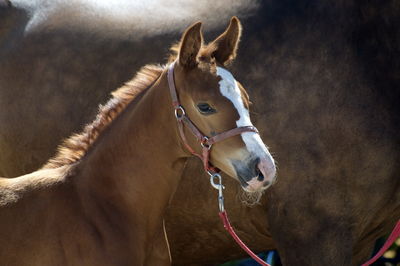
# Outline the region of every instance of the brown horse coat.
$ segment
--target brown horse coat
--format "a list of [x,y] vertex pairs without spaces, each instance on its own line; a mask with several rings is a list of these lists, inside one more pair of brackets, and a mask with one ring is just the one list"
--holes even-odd
[[[376,238],[389,232],[400,215],[399,170],[399,83],[398,28],[395,23],[400,12],[395,1],[378,2],[336,1],[265,1],[252,13],[243,12],[244,36],[239,60],[233,67],[238,76],[247,84],[256,107],[256,124],[279,161],[279,182],[268,192],[260,205],[250,209],[240,205],[236,197],[237,189],[234,183],[227,179],[227,206],[234,225],[249,246],[259,251],[277,247],[285,264],[324,265],[356,265],[368,258]],[[0,25],[0,148],[0,168],[3,174],[10,177],[31,171],[46,161],[53,153],[60,139],[77,130],[94,116],[98,101],[104,101],[108,91],[128,79],[131,69],[136,69],[146,61],[158,61],[165,53],[155,54],[173,39],[170,34],[149,35],[145,42],[135,41],[132,37],[114,38],[100,28],[93,32],[81,30],[79,26],[71,29],[61,27],[51,31],[44,20],[42,29],[23,35],[25,25],[30,21],[23,7],[0,10]],[[220,225],[216,213],[215,193],[200,172],[199,164],[192,160],[174,199],[167,221],[174,263],[180,264],[220,262],[243,255]],[[214,2],[206,2],[207,14],[216,22],[224,12],[214,13]],[[200,176],[195,186],[190,182],[193,173]],[[175,21],[176,16],[164,15],[165,21]],[[239,2],[235,11],[244,10],[245,6]],[[220,7],[230,6],[222,0]],[[79,110],[86,110],[84,116]],[[175,23],[165,23],[169,27]]]
[[[248,110],[240,110],[230,98],[237,97],[242,105],[248,104],[248,97],[244,89],[240,89],[230,73],[220,65],[235,57],[241,29],[239,19],[233,17],[226,31],[213,42],[204,46],[200,22],[194,24],[185,31],[177,49],[178,55],[172,66],[163,67],[147,66],[138,73],[135,79],[116,91],[106,105],[101,107],[95,120],[86,126],[82,132],[67,139],[58,152],[43,168],[33,173],[10,179],[0,177],[0,229],[1,241],[0,261],[6,265],[169,265],[171,261],[163,217],[181,178],[187,159],[191,155],[183,146],[172,104],[179,99],[180,106],[200,132],[212,137],[212,132],[222,133],[234,128],[243,131],[213,145],[209,159],[211,164],[229,173],[241,183],[244,189],[264,189],[271,184],[275,175],[275,167],[264,144],[248,141],[260,139],[257,131],[242,130],[252,125],[249,117],[248,125],[236,125],[238,118],[248,114]],[[187,141],[197,151],[202,147],[194,136],[186,136]],[[216,110],[211,114],[197,106],[200,100],[201,106],[211,104]],[[176,94],[180,98],[170,96],[170,90]],[[254,177],[254,166],[259,169]],[[230,94],[224,94],[230,88]]]
[[[163,132],[166,137],[175,138],[163,144],[157,129],[163,123],[174,123],[173,116],[170,111],[165,71],[159,68],[147,67],[140,73],[136,79],[114,93],[115,97],[101,109],[95,121],[86,127],[84,132],[71,138],[60,151],[59,155],[51,160],[44,168],[30,174],[11,179],[0,178],[0,236],[0,262],[6,265],[168,265],[170,260],[168,246],[165,237],[163,222],[164,209],[170,200],[177,184],[185,161],[177,162],[174,169],[170,167],[179,152],[179,140],[172,127],[170,132]],[[146,134],[154,140],[150,143],[139,140],[143,135],[142,127],[148,128]],[[145,123],[145,111],[154,114],[153,123]],[[154,97],[164,98],[164,105],[151,105]],[[137,105],[133,99],[137,94],[144,94],[144,99]],[[157,154],[160,164],[156,166],[148,155]],[[162,76],[154,86],[145,91],[161,74]],[[154,190],[155,194],[147,192]]]

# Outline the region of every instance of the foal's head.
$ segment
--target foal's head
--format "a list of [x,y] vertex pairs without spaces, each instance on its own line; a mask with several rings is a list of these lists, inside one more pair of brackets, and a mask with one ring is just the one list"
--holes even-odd
[[[177,62],[175,68],[175,81],[181,103],[185,108],[186,114],[203,133],[210,137],[233,128],[252,125],[249,114],[249,98],[244,88],[224,66],[236,57],[236,52],[241,32],[241,25],[237,18],[233,17],[226,31],[208,45],[203,45],[203,40],[200,22],[193,25],[186,30],[179,45]],[[273,183],[276,173],[274,161],[267,148],[257,133],[251,132],[245,132],[217,143],[212,148],[210,160],[212,164],[238,180],[244,189],[249,192],[257,192],[263,190]],[[200,145],[191,134],[187,133],[188,143],[200,153]]]

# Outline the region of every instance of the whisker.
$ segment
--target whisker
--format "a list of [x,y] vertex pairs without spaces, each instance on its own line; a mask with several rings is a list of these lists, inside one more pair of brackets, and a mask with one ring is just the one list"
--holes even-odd
[[238,194],[238,198],[241,202],[243,204],[246,206],[251,207],[253,207],[260,204],[260,200],[264,192],[265,191],[262,191],[248,192],[242,189],[241,188],[241,193]]

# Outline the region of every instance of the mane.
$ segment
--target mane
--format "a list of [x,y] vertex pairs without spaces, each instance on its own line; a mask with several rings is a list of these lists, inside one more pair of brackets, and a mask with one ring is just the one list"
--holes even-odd
[[57,168],[66,165],[72,164],[78,161],[82,158],[104,129],[108,127],[111,123],[126,107],[138,94],[151,86],[161,74],[164,68],[158,65],[147,65],[140,70],[133,79],[129,81],[123,86],[111,93],[112,97],[105,105],[100,105],[98,113],[95,119],[92,123],[86,125],[81,133],[73,135],[64,141],[62,145],[59,146],[56,155],[47,162],[42,168]]

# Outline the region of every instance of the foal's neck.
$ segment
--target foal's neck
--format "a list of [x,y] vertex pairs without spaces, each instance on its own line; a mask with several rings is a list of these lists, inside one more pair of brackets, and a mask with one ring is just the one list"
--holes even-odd
[[110,202],[128,219],[133,219],[136,225],[140,227],[145,226],[151,230],[159,225],[166,207],[171,199],[178,185],[187,157],[181,147],[175,119],[173,112],[165,70],[152,87],[143,93],[139,102],[129,104],[126,108],[99,137],[93,147],[77,166],[77,171],[80,176],[77,180],[85,190],[95,197],[105,201]]

